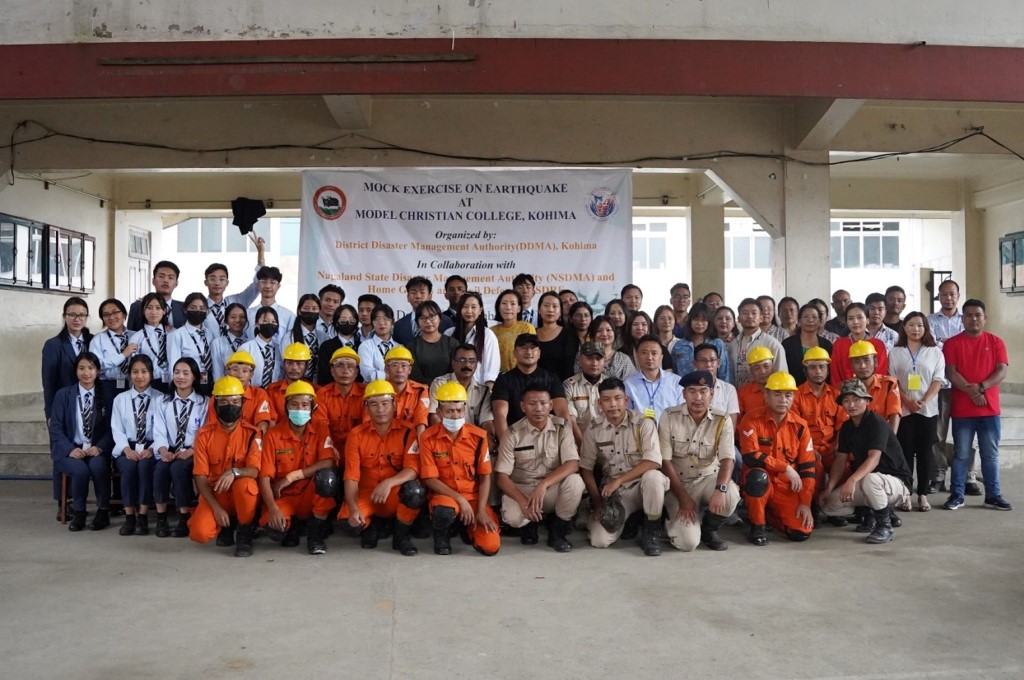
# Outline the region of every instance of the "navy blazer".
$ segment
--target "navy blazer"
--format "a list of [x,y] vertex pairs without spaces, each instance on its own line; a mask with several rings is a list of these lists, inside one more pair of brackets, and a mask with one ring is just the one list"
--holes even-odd
[[[132,331],[140,331],[145,324],[145,320],[141,308],[141,298],[132,303],[130,307],[126,327]],[[179,328],[186,323],[184,305],[182,301],[172,299],[171,303],[172,309],[172,316],[171,323],[174,328]]]
[[[77,356],[68,339],[58,335],[47,340],[44,344],[42,350],[41,374],[44,397],[44,412],[47,419],[51,417],[54,399],[59,389],[69,385],[77,384],[77,377],[75,367]],[[87,349],[88,341],[83,335],[83,351]]]
[[[54,397],[49,429],[51,445],[51,459],[56,462],[67,457],[76,446],[75,439],[79,414],[78,395],[79,386],[76,380],[74,384],[61,388]],[[100,449],[103,454],[109,455],[113,447],[113,440],[110,427],[110,413],[98,398],[94,400],[96,411],[92,444]]]

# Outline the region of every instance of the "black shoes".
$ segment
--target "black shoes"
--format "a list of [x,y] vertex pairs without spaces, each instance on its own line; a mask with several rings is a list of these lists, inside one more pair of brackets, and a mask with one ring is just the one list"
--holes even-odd
[[662,550],[658,542],[657,536],[661,518],[652,520],[644,518],[642,526],[641,547],[646,556],[661,556]]
[[235,528],[233,523],[228,526],[221,529],[217,536],[216,543],[217,547],[230,547],[235,545]]
[[135,533],[137,535],[149,535],[148,515],[144,514],[136,513],[137,523]]
[[124,523],[118,532],[120,536],[130,536],[136,534],[136,515],[132,514],[133,515],[127,515]]
[[644,519],[644,515],[642,511],[636,511],[628,516],[624,524],[622,532],[620,536],[621,540],[633,540],[639,533],[640,528]]
[[894,537],[891,509],[887,507],[881,510],[876,510],[872,511],[875,522],[872,532],[865,539],[867,543],[874,544],[882,544],[890,542]]
[[104,529],[110,526],[110,517],[108,509],[98,509],[92,521],[89,526],[90,530],[96,531]]
[[362,549],[375,549],[379,543],[381,520],[375,517],[371,517],[369,526],[365,527],[360,534],[360,544]]
[[566,553],[572,551],[573,547],[572,543],[566,538],[567,531],[571,529],[571,520],[563,520],[556,516],[552,516],[549,526],[547,542],[547,545],[560,553]]
[[327,521],[314,517],[310,518],[308,525],[307,542],[307,549],[310,555],[321,555],[326,553],[326,543],[325,538],[327,527]]
[[539,523],[530,521],[520,529],[520,540],[523,545],[536,545],[539,541]]
[[871,509],[867,507],[857,507],[857,514],[860,522],[856,528],[855,526],[855,531],[859,533],[866,533],[870,534],[874,530],[876,521],[875,515]]
[[187,537],[189,534],[189,529],[188,522],[190,518],[190,513],[180,513],[178,522],[175,527],[171,532],[171,536],[178,538]]
[[301,532],[301,528],[300,524],[295,517],[291,517],[288,530],[282,538],[280,543],[281,547],[288,548],[296,547],[300,544]]
[[751,544],[760,547],[768,545],[767,526],[762,524],[752,524],[750,530],[748,539]]
[[435,527],[432,530],[434,547],[433,550],[436,555],[450,555],[452,552],[448,528],[439,529]]
[[234,557],[250,557],[253,553],[252,541],[253,537],[253,528],[252,524],[245,524],[238,527],[236,534]]
[[980,496],[984,494],[980,486],[977,482],[969,481],[965,483],[964,493],[968,496]]
[[701,528],[701,541],[705,546],[714,551],[723,551],[728,549],[728,544],[718,536],[718,530],[729,518],[714,514],[709,511],[705,516]]
[[167,518],[165,513],[158,513],[155,528],[155,535],[159,538],[165,538],[170,536],[171,532]]
[[392,549],[398,551],[404,556],[413,556],[418,554],[418,550],[413,544],[410,537],[412,526],[396,521],[394,526],[392,538]]
[[86,511],[68,511],[71,517],[71,521],[68,525],[68,530],[72,532],[78,532],[84,530],[86,523]]

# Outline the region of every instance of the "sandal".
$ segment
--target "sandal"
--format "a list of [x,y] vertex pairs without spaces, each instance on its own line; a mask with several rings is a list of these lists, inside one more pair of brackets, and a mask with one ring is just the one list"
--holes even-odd
[[919,512],[927,512],[931,510],[930,504],[926,495],[918,495]]
[[910,495],[903,497],[900,501],[896,503],[895,508],[897,510],[905,512],[911,510],[911,504]]

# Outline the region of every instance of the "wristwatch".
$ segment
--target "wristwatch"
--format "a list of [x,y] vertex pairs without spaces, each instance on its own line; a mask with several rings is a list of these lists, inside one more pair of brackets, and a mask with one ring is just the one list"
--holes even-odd
[[728,491],[728,486],[725,484],[720,484],[715,487],[717,491],[719,491],[723,493],[727,493]]
[[983,394],[986,390],[986,388],[983,383],[979,383],[978,386],[979,393]]
[[240,469],[236,467],[232,467],[231,469],[232,475],[236,478],[240,477]]

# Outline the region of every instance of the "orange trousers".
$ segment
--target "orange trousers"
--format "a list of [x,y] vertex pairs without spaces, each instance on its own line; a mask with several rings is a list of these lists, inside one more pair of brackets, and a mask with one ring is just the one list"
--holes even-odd
[[[410,508],[401,503],[398,498],[400,486],[396,486],[391,490],[384,504],[376,504],[371,501],[371,495],[373,488],[360,489],[357,498],[357,505],[364,518],[363,527],[369,526],[371,517],[381,517],[386,518],[397,517],[399,522],[411,525],[419,514],[419,510]],[[350,514],[347,501],[341,505],[337,518],[347,520]]]
[[[467,527],[468,532],[474,547],[484,554],[490,556],[495,554],[499,551],[501,543],[500,534],[497,530],[491,531],[484,530],[477,524]],[[441,495],[432,495],[429,502],[429,506],[431,513],[437,506],[453,508],[457,514],[460,508],[454,499]],[[489,505],[485,511],[497,527],[498,525],[498,517]],[[477,497],[466,496],[467,501],[475,508],[477,503]]]
[[782,475],[771,475],[771,483],[763,497],[754,497],[744,493],[744,500],[748,513],[749,521],[753,524],[764,524],[769,523],[776,529],[782,531],[791,530],[810,534],[810,529],[805,528],[796,513],[799,503],[799,494],[792,490],[786,476]]
[[[303,520],[307,520],[314,515],[326,517],[334,508],[336,501],[332,498],[324,498],[316,494],[314,484],[310,482],[301,494],[284,495],[276,500],[278,507],[284,516],[290,521],[292,517]],[[264,512],[260,519],[260,526],[266,526],[269,518],[269,513]]]
[[[236,518],[239,524],[249,524],[254,520],[258,499],[258,488],[255,478],[237,478],[226,493],[214,493],[217,501],[229,515]],[[189,533],[190,539],[199,543],[206,543],[217,536],[221,528],[217,524],[211,507],[201,495],[199,502],[189,521]]]

